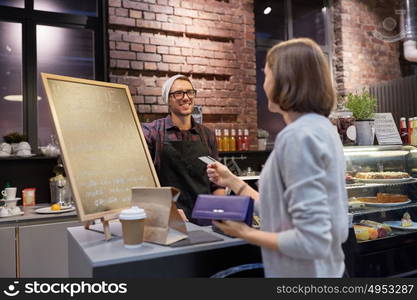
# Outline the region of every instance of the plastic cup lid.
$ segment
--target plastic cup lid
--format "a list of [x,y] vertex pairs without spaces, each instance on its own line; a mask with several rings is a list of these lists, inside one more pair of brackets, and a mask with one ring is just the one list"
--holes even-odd
[[144,210],[143,209],[136,206],[134,206],[128,209],[122,210],[119,216],[119,219],[124,220],[133,220],[142,219],[146,218],[146,214]]

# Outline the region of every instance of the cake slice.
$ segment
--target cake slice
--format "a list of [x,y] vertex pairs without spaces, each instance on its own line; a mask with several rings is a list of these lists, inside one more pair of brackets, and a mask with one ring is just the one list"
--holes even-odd
[[397,194],[379,193],[378,192],[376,197],[377,199],[376,203],[396,203],[405,202],[408,200],[408,196],[407,195]]
[[407,211],[403,216],[401,220],[401,227],[409,227],[413,226],[413,220],[412,222],[411,217],[409,213]]

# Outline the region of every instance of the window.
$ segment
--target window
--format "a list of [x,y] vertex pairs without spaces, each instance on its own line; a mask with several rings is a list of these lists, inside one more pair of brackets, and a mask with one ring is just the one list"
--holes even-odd
[[106,1],[96,0],[36,0],[14,1],[0,0],[0,72],[2,80],[0,82],[0,111],[7,111],[6,118],[0,118],[0,138],[6,134],[15,131],[22,132],[27,135],[34,152],[38,145],[47,145],[50,141],[50,136],[54,131],[52,119],[40,76],[41,72],[106,81],[105,57],[104,26],[105,5]]
[[264,75],[263,70],[267,51],[278,42],[297,37],[307,37],[316,41],[322,48],[331,63],[331,43],[329,40],[329,22],[328,11],[326,1],[320,0],[276,0],[272,1],[264,0],[255,0],[255,17],[256,51],[257,85],[258,127],[267,130],[270,134],[270,142],[274,140],[277,133],[284,128],[285,124],[280,116],[275,113],[268,112],[268,101],[263,89]]
[[96,1],[75,1],[69,0],[71,1],[65,0],[34,0],[34,9],[37,10],[53,12],[72,14],[78,15],[97,16],[97,5]]
[[263,41],[272,40],[277,42],[281,41],[286,40],[287,36],[286,21],[287,23],[285,9],[286,11],[285,1],[262,1],[257,0],[255,3],[255,8],[256,24],[255,26],[257,45],[264,46]]
[[292,0],[292,14],[293,36],[296,37],[307,37],[312,39],[316,41],[319,45],[326,46],[326,34],[325,27],[326,29],[325,18],[326,8],[323,4],[323,1],[299,0]]
[[0,79],[0,110],[1,114],[0,121],[0,137],[1,137],[11,132],[23,132],[22,95],[22,27],[20,23],[4,22],[0,22]]
[[[84,29],[77,29],[38,25],[36,29],[37,43],[37,64],[38,74],[37,88],[39,92],[40,99],[47,99],[42,84],[40,76],[40,72],[90,79],[94,79],[94,45],[93,43],[94,35],[92,30]],[[40,145],[44,145],[50,143],[50,136],[54,133],[53,128],[53,122],[47,101],[38,101],[37,109],[38,115],[38,140]],[[53,40],[56,42],[50,45],[47,40]],[[48,45],[48,47],[42,47],[42,45]]]
[[23,8],[25,3],[25,0],[0,0],[0,6],[10,6],[12,7]]

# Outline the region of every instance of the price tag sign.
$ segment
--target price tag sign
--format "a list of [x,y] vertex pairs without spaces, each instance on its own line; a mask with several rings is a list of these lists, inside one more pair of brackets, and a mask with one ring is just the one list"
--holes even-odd
[[383,145],[398,145],[398,144],[402,145],[402,141],[393,118],[392,113],[375,113],[375,132],[378,142],[378,144]]

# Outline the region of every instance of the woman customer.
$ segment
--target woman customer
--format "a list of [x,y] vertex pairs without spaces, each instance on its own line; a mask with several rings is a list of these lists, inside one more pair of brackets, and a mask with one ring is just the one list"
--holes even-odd
[[212,222],[227,234],[241,238],[261,247],[266,277],[341,277],[345,271],[344,256],[341,244],[347,239],[348,233],[347,209],[348,205],[345,187],[345,163],[343,149],[339,136],[327,118],[335,103],[335,94],[327,62],[319,46],[312,40],[303,38],[290,40],[276,45],[268,51],[266,60],[264,89],[268,99],[269,111],[282,114],[287,126],[277,136],[274,147],[262,171],[259,182],[259,193],[233,174],[223,165],[217,162],[208,166],[207,172],[211,181],[221,186],[227,186],[240,195],[248,195],[255,199],[255,204],[259,209],[261,220],[261,230],[254,229],[243,223],[231,221]]

